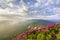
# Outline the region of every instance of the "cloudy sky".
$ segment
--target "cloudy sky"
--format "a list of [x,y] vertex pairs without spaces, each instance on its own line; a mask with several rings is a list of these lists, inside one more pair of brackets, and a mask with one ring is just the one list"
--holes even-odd
[[20,18],[22,17],[23,18],[33,18],[31,19],[35,18],[38,19],[36,18],[43,19],[60,19],[60,0],[0,0],[0,18],[2,17],[6,17],[17,18],[21,17]]
[[[0,38],[4,36],[1,36],[1,35],[5,35],[8,34],[9,35],[9,33],[13,33],[14,30],[16,32],[16,31],[18,32],[17,30],[19,30],[19,32],[24,29],[26,26],[24,26],[24,28],[22,27],[22,30],[21,27],[22,25],[26,25],[26,23],[29,24],[27,22],[23,24],[22,22],[26,21],[26,20],[28,20],[28,19],[45,19],[45,20],[50,20],[50,19],[53,19],[53,20],[60,20],[60,0],[0,0]],[[21,29],[21,30],[19,30],[19,29]],[[18,29],[18,28],[20,28]],[[15,33],[14,34],[15,34]]]

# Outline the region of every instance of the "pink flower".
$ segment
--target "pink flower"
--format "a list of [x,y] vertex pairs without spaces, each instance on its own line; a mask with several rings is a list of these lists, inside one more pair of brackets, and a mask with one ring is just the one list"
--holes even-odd
[[44,30],[44,32],[47,32],[47,30]]
[[41,32],[39,31],[43,28],[38,28],[37,30],[36,28],[37,32]]
[[43,28],[38,28],[38,30],[41,30]]
[[15,40],[17,40],[21,38],[23,38],[27,35],[24,33],[21,34],[17,36],[16,36]]
[[38,29],[36,28],[38,27],[34,27],[34,30]]
[[60,23],[56,23],[56,25],[60,25]]
[[21,36],[22,35],[17,35],[19,36],[16,36],[15,40],[18,40]]
[[28,32],[27,30],[27,34],[29,34],[33,32],[33,30],[29,30]]
[[54,27],[54,24],[49,24],[45,27],[48,28]]

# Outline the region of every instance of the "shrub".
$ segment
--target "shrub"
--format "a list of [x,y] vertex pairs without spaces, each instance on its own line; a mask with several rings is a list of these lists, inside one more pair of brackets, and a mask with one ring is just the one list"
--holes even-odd
[[38,28],[34,27],[34,28],[27,31],[15,37],[14,40],[60,40],[60,23],[56,24],[50,24],[45,27]]

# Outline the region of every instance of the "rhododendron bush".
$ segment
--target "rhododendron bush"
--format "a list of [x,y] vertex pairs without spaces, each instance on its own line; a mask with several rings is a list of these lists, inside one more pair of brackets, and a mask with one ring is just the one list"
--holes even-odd
[[34,27],[34,28],[27,31],[19,35],[12,39],[15,40],[60,40],[60,23],[56,24],[50,24],[45,27],[41,27],[41,28]]

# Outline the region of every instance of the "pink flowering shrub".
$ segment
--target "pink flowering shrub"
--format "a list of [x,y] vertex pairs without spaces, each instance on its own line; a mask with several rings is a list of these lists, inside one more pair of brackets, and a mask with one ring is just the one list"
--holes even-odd
[[45,27],[38,28],[34,27],[34,28],[27,31],[15,37],[13,40],[60,40],[60,23],[58,24],[50,24]]

